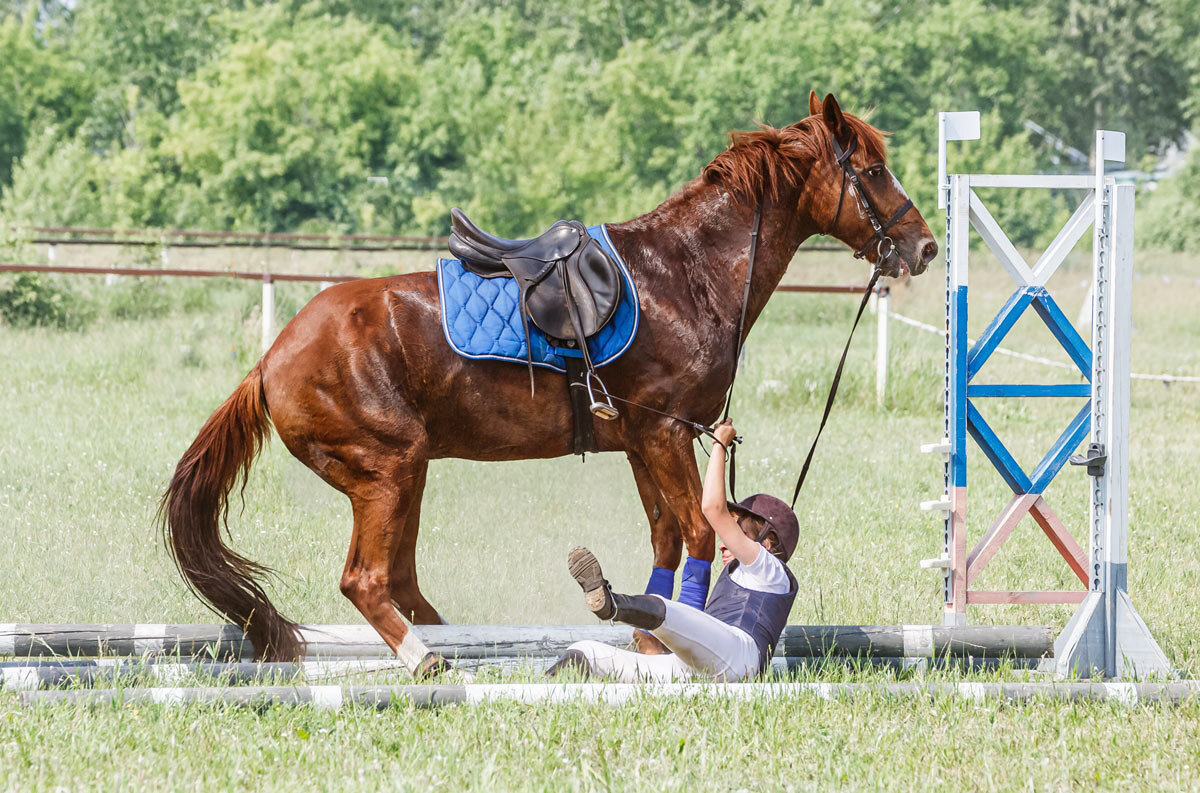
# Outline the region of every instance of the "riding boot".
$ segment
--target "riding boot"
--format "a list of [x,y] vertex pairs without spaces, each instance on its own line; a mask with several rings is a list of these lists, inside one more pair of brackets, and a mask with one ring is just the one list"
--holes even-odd
[[599,619],[622,622],[646,630],[651,630],[660,626],[665,618],[666,609],[663,600],[651,595],[625,595],[613,593],[609,582],[604,578],[599,562],[587,548],[577,547],[570,552],[568,559],[569,572],[584,592],[586,605]]
[[633,595],[611,594],[615,607],[615,616],[611,619],[648,631],[660,627],[665,619],[666,613],[666,607],[664,602],[660,597],[652,595]]
[[568,649],[553,665],[546,670],[545,677],[554,678],[569,670],[574,670],[584,679],[595,677],[595,672],[585,654],[577,649]]

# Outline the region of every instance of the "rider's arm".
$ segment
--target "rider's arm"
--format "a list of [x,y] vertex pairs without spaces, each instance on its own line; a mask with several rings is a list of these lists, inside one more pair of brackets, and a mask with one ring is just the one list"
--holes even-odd
[[726,447],[731,444],[736,433],[731,423],[727,420],[714,428],[718,443],[714,443],[707,468],[702,497],[702,512],[725,546],[740,563],[749,565],[755,561],[762,546],[746,536],[728,508],[725,486],[725,471]]

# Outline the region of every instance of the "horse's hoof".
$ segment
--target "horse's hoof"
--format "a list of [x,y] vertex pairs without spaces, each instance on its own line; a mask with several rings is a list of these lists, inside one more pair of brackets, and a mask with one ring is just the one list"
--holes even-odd
[[439,654],[429,652],[424,657],[413,673],[414,678],[418,680],[426,680],[454,670],[447,660]]
[[664,645],[659,639],[652,634],[648,632],[636,629],[633,633],[633,642],[635,651],[641,654],[655,655],[668,654],[672,651]]

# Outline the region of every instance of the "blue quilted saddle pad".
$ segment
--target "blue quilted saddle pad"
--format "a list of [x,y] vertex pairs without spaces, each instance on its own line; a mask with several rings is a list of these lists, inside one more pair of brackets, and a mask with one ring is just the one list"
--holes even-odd
[[[443,330],[448,343],[458,354],[468,358],[503,360],[527,364],[526,344],[519,309],[519,288],[514,277],[483,278],[469,271],[457,259],[438,259],[437,270]],[[588,227],[587,231],[617,263],[624,277],[625,289],[610,321],[586,341],[592,361],[598,367],[617,359],[630,346],[637,332],[639,314],[636,288],[625,264],[611,243],[604,224]],[[579,351],[553,345],[539,328],[529,323],[533,365],[565,373],[565,357],[582,357]]]

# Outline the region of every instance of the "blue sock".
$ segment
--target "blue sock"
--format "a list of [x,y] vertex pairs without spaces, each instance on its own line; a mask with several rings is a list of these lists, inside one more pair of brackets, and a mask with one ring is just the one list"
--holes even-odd
[[703,610],[706,602],[710,582],[711,562],[701,560],[688,556],[685,561],[679,598],[679,602]]
[[671,569],[655,566],[652,570],[647,586],[645,590],[645,594],[652,594],[661,596],[668,600],[673,599],[674,587],[675,571]]

